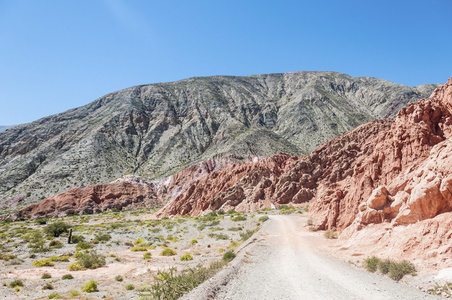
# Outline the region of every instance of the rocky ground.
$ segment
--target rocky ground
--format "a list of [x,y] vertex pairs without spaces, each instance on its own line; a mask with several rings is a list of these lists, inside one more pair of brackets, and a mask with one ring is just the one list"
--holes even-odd
[[[263,223],[261,218],[266,212],[259,214],[242,214],[210,215],[196,218],[186,217],[157,220],[149,219],[149,210],[114,212],[91,215],[64,217],[58,220],[70,224],[73,230],[73,236],[83,236],[85,243],[67,244],[67,233],[55,238],[45,235],[43,229],[57,220],[52,219],[45,224],[39,220],[34,221],[14,222],[3,221],[0,225],[1,258],[0,265],[0,299],[47,299],[53,295],[58,295],[66,299],[85,297],[89,299],[137,299],[147,293],[158,270],[166,270],[173,266],[179,270],[201,264],[206,266],[215,261],[221,260],[224,252],[237,249],[243,241],[260,228]],[[93,251],[106,257],[106,265],[100,268],[75,271],[69,271],[70,265],[78,261],[77,256],[86,251]],[[98,283],[97,292],[91,293],[82,292],[82,287],[92,279]],[[32,264],[47,258],[52,260],[53,266],[36,267]],[[171,249],[177,254],[171,256],[162,256],[162,250]],[[20,279],[24,286],[13,288],[10,283]],[[194,260],[181,261],[181,257],[189,253]],[[66,281],[61,277],[70,273],[74,278]],[[85,244],[94,247],[86,250],[80,249]],[[49,274],[50,278],[42,280],[43,274]],[[151,258],[145,260],[144,255],[150,254]],[[66,261],[58,261],[58,257],[64,259],[66,255]]]

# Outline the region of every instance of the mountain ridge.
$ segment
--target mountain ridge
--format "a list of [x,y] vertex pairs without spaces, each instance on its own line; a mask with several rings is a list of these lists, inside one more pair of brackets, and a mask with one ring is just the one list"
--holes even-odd
[[412,88],[375,78],[355,78],[337,72],[300,72],[239,76],[222,76],[189,78],[180,81],[137,86],[107,94],[84,106],[43,118],[31,123],[17,126],[0,134],[0,200],[25,195],[24,205],[77,186],[110,182],[126,174],[134,174],[153,179],[163,178],[194,164],[212,158],[230,157],[235,161],[246,161],[249,155],[260,156],[270,156],[281,151],[294,155],[307,154],[322,142],[370,120],[395,115],[401,107],[431,93],[437,85],[424,85]]

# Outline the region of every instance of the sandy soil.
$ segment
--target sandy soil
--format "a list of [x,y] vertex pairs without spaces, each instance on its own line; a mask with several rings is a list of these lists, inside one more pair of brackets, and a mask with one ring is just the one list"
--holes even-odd
[[232,264],[202,285],[181,299],[245,299],[249,300],[258,299],[440,299],[407,284],[411,279],[407,276],[399,283],[380,275],[369,273],[358,267],[352,262],[345,262],[330,255],[335,251],[334,242],[325,239],[320,232],[309,232],[306,225],[307,215],[278,216],[274,214],[254,237],[254,242],[240,250],[240,253]]

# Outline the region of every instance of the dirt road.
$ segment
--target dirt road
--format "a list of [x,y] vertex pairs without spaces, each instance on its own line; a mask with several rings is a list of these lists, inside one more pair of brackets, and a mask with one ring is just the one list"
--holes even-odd
[[259,233],[254,237],[255,241],[241,251],[233,264],[199,287],[182,299],[219,299],[223,300],[284,299],[438,299],[438,297],[429,295],[402,283],[398,283],[386,278],[357,269],[328,255],[321,247],[322,239],[307,230],[303,225],[303,218],[299,216],[271,216]]

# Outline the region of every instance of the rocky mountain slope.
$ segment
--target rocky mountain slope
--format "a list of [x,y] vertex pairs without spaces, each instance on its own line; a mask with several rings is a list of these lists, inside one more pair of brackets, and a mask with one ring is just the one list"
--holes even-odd
[[274,74],[239,77],[220,76],[188,79],[176,82],[138,86],[109,94],[85,106],[44,118],[29,124],[20,125],[0,133],[0,200],[4,207],[15,208],[9,204],[25,205],[66,190],[72,187],[105,183],[127,174],[140,175],[150,179],[163,178],[198,162],[215,159],[221,167],[222,157],[228,157],[228,161],[247,161],[250,155],[259,156],[269,156],[281,151],[293,155],[302,155],[314,150],[319,144],[370,120],[392,116],[402,107],[416,99],[428,96],[437,85],[424,85],[416,87],[408,87],[369,77],[354,78],[343,74],[331,72],[296,72],[284,74]]
[[450,266],[452,262],[452,174],[450,167],[452,159],[452,77],[443,87],[438,89],[427,99],[422,99],[403,108],[394,119],[377,120],[360,126],[349,132],[324,143],[309,155],[298,157],[281,154],[256,162],[233,165],[220,171],[213,172],[197,181],[158,212],[158,217],[186,214],[198,215],[215,209],[246,211],[275,206],[279,204],[309,202],[309,208],[319,229],[335,229],[344,230],[341,238],[346,244],[345,249],[361,252],[372,252],[384,255],[426,260],[435,266]]

